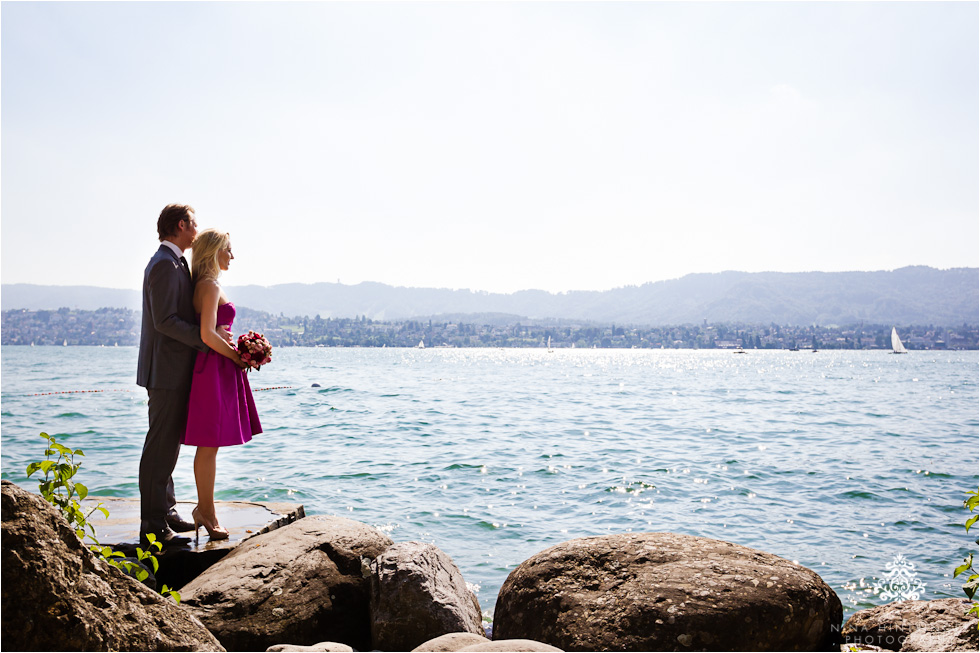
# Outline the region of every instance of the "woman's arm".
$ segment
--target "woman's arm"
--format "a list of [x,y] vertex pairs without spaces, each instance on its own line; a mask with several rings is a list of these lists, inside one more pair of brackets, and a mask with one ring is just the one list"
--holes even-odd
[[201,303],[201,321],[200,326],[201,338],[211,349],[241,365],[241,358],[238,350],[231,345],[222,332],[228,333],[224,328],[220,333],[216,323],[218,304],[220,297],[220,287],[215,283],[209,280],[200,282],[196,291],[199,295]]

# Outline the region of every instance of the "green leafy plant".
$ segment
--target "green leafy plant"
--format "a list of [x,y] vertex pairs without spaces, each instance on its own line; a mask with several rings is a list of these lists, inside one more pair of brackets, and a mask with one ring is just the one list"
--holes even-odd
[[[970,571],[963,588],[964,591],[970,601],[974,599],[977,593],[978,587],[978,572],[973,566],[973,553],[971,552],[961,565],[957,567],[954,572],[954,578]],[[962,504],[972,513],[978,509],[978,502],[980,502],[980,489],[973,491],[967,493],[968,497]],[[979,515],[974,515],[966,520],[965,527],[968,533],[973,525],[977,522]],[[980,604],[975,600],[967,613],[976,615],[980,614]],[[980,545],[980,537],[976,542]]]
[[179,604],[180,600],[180,594],[176,591],[171,589],[165,584],[163,584],[160,592],[162,595],[169,596],[173,599]]
[[75,462],[75,456],[84,457],[82,449],[73,450],[57,442],[54,437],[43,432],[39,435],[47,441],[44,461],[30,463],[26,470],[28,478],[38,471],[44,472],[44,480],[39,480],[39,491],[43,498],[60,510],[81,540],[86,536],[86,527],[91,531],[90,536],[95,540],[95,527],[87,520],[96,510],[101,511],[107,518],[109,513],[100,502],[87,513],[82,510],[80,501],[85,499],[88,494],[88,489],[84,484],[73,480],[78,470],[81,466],[81,462]]
[[[97,543],[89,548],[98,557],[110,564],[131,574],[142,583],[149,577],[149,572],[137,564],[125,559],[124,554],[109,547]],[[159,570],[159,563],[150,550],[144,551],[141,547],[136,547],[136,557],[139,562],[147,564],[152,567],[154,574]],[[150,544],[150,548],[162,549],[162,545],[158,542],[153,534],[146,534]],[[179,603],[179,594],[170,590],[169,594],[176,595],[176,599]],[[168,591],[161,590],[161,594],[168,594]]]
[[[95,526],[88,519],[98,510],[108,519],[109,512],[100,502],[85,513],[80,502],[88,496],[87,486],[73,479],[83,463],[76,461],[76,457],[85,457],[81,449],[72,449],[57,442],[54,437],[42,432],[39,436],[47,441],[45,460],[30,463],[26,470],[28,478],[39,471],[44,473],[44,479],[39,481],[39,491],[43,498],[59,509],[79,538],[83,543],[87,536],[93,543],[88,547],[100,559],[132,575],[141,582],[145,582],[149,576],[149,572],[138,564],[125,559],[125,554],[99,543]],[[136,557],[139,562],[151,565],[154,575],[159,570],[159,562],[151,551],[136,547]],[[164,585],[159,593],[169,596],[179,603],[180,599],[179,593]],[[153,534],[147,534],[150,549],[162,550],[162,545]]]

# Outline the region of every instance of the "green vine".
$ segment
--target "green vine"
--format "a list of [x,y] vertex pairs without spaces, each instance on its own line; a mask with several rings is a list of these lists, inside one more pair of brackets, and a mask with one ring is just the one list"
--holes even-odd
[[[88,496],[88,487],[74,479],[82,463],[74,460],[85,455],[81,449],[72,449],[57,442],[54,437],[42,432],[39,436],[47,441],[44,460],[30,463],[26,469],[28,479],[37,472],[44,473],[44,479],[38,481],[40,494],[47,501],[58,508],[80,540],[90,539],[93,544],[88,545],[93,554],[107,563],[132,575],[141,582],[145,582],[149,576],[149,572],[138,564],[125,559],[124,554],[98,542],[95,526],[88,519],[98,510],[108,519],[109,511],[100,502],[85,513],[80,502]],[[136,558],[141,563],[148,561],[155,575],[159,568],[159,562],[151,551],[136,547]],[[163,584],[160,594],[169,596],[179,603],[180,594]],[[159,551],[163,548],[153,534],[148,534],[149,548]]]
[[[954,578],[964,573],[971,572],[963,586],[966,596],[972,601],[976,596],[978,589],[978,572],[973,566],[974,557],[972,551],[961,565],[954,570]],[[980,501],[980,489],[966,493],[968,497],[962,504],[972,513],[978,509],[978,501]],[[968,534],[973,525],[977,522],[979,515],[974,515],[965,521],[965,528]],[[980,604],[975,600],[966,614],[980,615]],[[979,536],[976,544],[980,544]]]

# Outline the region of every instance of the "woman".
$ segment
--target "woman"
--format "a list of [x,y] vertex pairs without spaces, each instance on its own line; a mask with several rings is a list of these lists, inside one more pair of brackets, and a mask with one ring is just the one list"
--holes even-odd
[[200,526],[204,526],[212,539],[227,539],[229,532],[219,525],[214,506],[214,485],[216,473],[216,455],[219,447],[242,444],[249,441],[253,435],[261,433],[261,427],[247,377],[238,350],[226,340],[219,328],[230,329],[235,315],[234,305],[228,300],[217,280],[222,271],[227,271],[233,258],[229,234],[210,229],[199,233],[192,246],[192,277],[195,285],[193,302],[200,321],[201,337],[211,350],[198,353],[193,374],[184,444],[197,446],[194,467],[199,503],[192,511],[196,533]]

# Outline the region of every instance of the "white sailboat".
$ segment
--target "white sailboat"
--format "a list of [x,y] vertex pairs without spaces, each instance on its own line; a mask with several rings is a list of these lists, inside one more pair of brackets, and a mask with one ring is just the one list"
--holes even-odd
[[547,345],[547,349],[549,353],[552,353],[553,351],[551,347],[551,336],[549,336],[548,339]]
[[417,348],[422,349],[426,348],[425,347],[424,343],[424,339],[422,340],[420,340],[420,342],[417,346]]
[[897,354],[906,354],[907,350],[903,344],[899,336],[895,327],[894,326],[891,334],[892,352],[890,353]]

